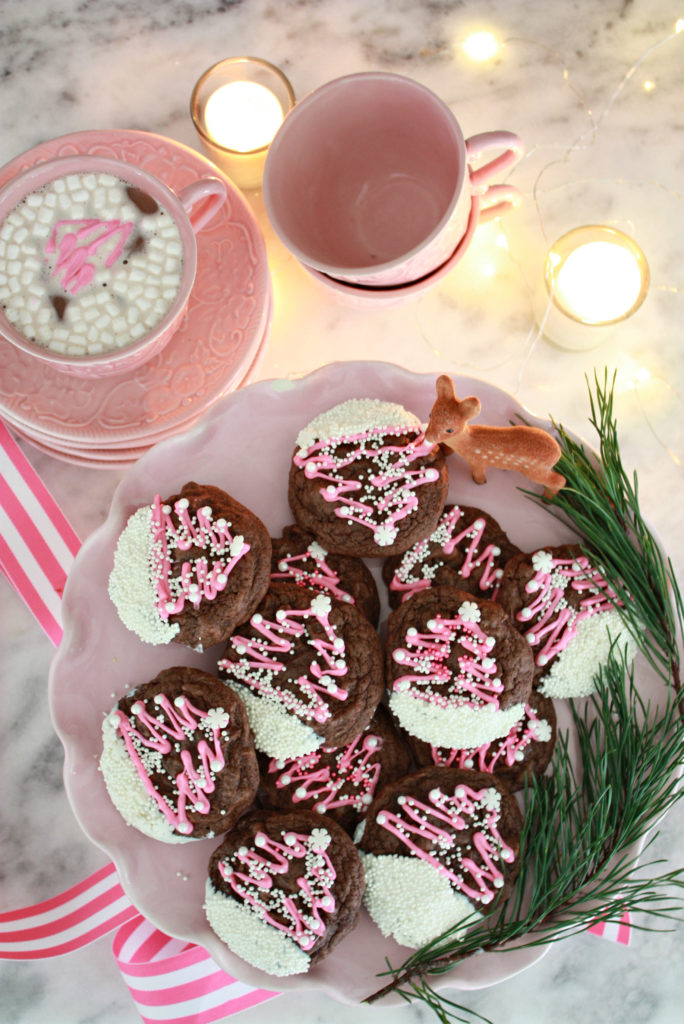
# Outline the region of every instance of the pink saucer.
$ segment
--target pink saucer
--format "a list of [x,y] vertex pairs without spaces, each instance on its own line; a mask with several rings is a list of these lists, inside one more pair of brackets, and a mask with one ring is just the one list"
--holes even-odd
[[[104,448],[80,446],[56,439],[12,421],[9,416],[5,416],[6,422],[13,432],[27,441],[38,450],[70,464],[84,468],[107,469],[126,469],[132,467],[138,459],[152,448],[158,442],[179,433],[186,433],[203,417],[199,415],[190,419],[179,428],[163,434],[158,438],[153,438],[144,443],[127,446],[125,442],[117,442],[115,446]],[[256,355],[245,376],[235,384],[234,389],[250,383],[260,364],[265,350],[266,335]]]
[[[254,215],[234,185],[226,178],[229,198],[210,225],[198,235],[198,269],[185,320],[166,348],[149,362],[119,377],[82,380],[36,362],[0,338],[0,416],[53,447],[61,442],[76,448],[143,447],[179,431],[241,382],[269,332],[271,312],[271,287],[264,240]],[[203,174],[221,174],[209,160],[190,148],[165,137],[146,132],[96,130],[62,136],[39,145],[0,168],[0,187],[23,169],[50,158],[82,153],[116,157],[145,167],[173,188],[180,188]]]
[[468,248],[480,220],[480,203],[478,197],[474,196],[471,205],[466,231],[452,255],[434,271],[416,281],[407,284],[383,287],[365,286],[346,282],[332,277],[305,264],[301,264],[307,272],[341,304],[358,308],[384,308],[399,305],[424,293],[449,273],[463,257]]

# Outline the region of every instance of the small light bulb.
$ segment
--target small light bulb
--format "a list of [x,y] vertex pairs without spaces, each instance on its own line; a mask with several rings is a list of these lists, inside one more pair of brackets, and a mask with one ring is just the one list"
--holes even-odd
[[684,30],[684,18],[679,18],[681,19],[678,19],[675,25],[675,32],[678,33]]
[[643,88],[645,92],[652,92],[656,87],[656,83],[651,80],[646,80],[643,84]]
[[481,31],[472,34],[466,38],[463,44],[463,50],[470,59],[474,61],[485,61],[493,58],[499,51],[500,45],[495,36],[490,31]]

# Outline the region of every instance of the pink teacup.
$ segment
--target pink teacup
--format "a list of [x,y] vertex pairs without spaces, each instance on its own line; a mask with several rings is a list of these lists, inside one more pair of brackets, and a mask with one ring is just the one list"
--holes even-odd
[[0,192],[0,334],[15,346],[62,371],[81,376],[99,376],[126,372],[160,352],[181,324],[193,286],[197,264],[196,234],[209,222],[225,201],[228,187],[219,177],[198,178],[177,194],[143,168],[113,158],[74,154],[39,163],[17,175]]
[[[512,186],[503,187],[488,183],[520,159],[525,148],[517,135],[506,131],[485,132],[465,140],[456,118],[446,104],[426,87],[407,77],[385,72],[366,72],[335,79],[311,93],[288,114],[271,145],[264,170],[263,193],[266,211],[276,234],[302,264],[338,280],[361,285],[388,286],[419,280],[444,263],[454,252],[466,230],[473,196],[498,216],[520,200]],[[474,171],[469,165],[493,148],[503,152]]]

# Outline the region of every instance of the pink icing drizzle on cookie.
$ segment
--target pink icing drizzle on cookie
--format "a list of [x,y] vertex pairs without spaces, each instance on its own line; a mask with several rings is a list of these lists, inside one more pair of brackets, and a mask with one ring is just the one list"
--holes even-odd
[[[188,499],[182,498],[175,502],[174,509],[179,521],[177,526],[172,519],[170,506],[162,504],[160,496],[156,494],[152,507],[152,565],[156,588],[156,609],[165,622],[170,615],[181,613],[188,599],[196,609],[203,600],[212,600],[226,587],[229,575],[237,563],[251,548],[240,535],[233,536],[228,523],[222,518],[215,520],[208,505],[197,510],[196,519],[190,514]],[[202,548],[211,556],[211,568],[207,558],[203,556],[182,562],[180,577],[172,577],[169,552],[175,550],[186,551],[194,547]]]
[[[306,586],[329,593],[333,596],[348,603],[355,603],[353,596],[339,586],[340,577],[327,562],[325,557],[327,553],[316,543],[311,543],[305,552],[294,555],[288,555],[280,559],[278,563],[278,571],[271,574],[271,579],[275,581],[282,580],[291,580],[301,586]],[[311,570],[306,568],[307,561],[312,561],[315,567]]]
[[[190,835],[195,828],[187,816],[188,801],[198,813],[207,814],[211,806],[205,795],[215,791],[213,776],[226,765],[219,734],[229,725],[229,714],[218,708],[204,713],[184,697],[177,697],[173,704],[165,694],[159,694],[154,699],[160,710],[160,717],[150,714],[144,702],[136,701],[131,707],[132,714],[147,731],[144,735],[120,709],[114,712],[118,732],[122,737],[129,755],[146,790],[155,800],[160,810],[175,830],[184,835]],[[201,765],[199,771],[194,765],[190,751],[186,749],[179,753],[184,770],[174,777],[178,796],[177,808],[173,809],[152,783],[139,748],[157,752],[163,756],[172,750],[171,740],[180,741],[192,736],[202,721],[207,722],[207,730],[212,733],[213,747],[203,738],[197,742],[197,751]]]
[[[430,557],[430,543],[440,543],[444,555],[451,555],[457,546],[466,541],[470,541],[465,547],[465,557],[458,573],[467,580],[475,569],[485,566],[478,584],[480,590],[485,591],[491,590],[493,600],[499,589],[498,585],[502,570],[495,563],[501,549],[489,543],[481,553],[480,548],[487,522],[479,517],[456,534],[456,528],[464,513],[456,505],[442,516],[434,532],[405,553],[390,583],[390,590],[402,593],[402,602],[414,594],[430,587],[432,581],[425,572],[424,564]],[[416,568],[424,573],[421,578],[415,574]]]
[[[451,797],[437,788],[429,793],[429,805],[407,795],[397,797],[402,814],[384,810],[377,813],[376,822],[399,839],[409,850],[412,855],[428,863],[454,887],[471,900],[485,904],[490,903],[503,883],[503,874],[497,863],[502,859],[510,863],[514,858],[514,852],[503,840],[498,829],[500,818],[500,795],[496,789],[474,790],[465,785],[458,785]],[[482,858],[483,864],[476,863],[454,835],[474,826],[472,845]],[[411,839],[412,834],[418,836],[434,845],[432,850],[424,850]]]
[[[405,428],[380,427],[361,433],[352,433],[339,438],[317,441],[305,451],[294,454],[294,464],[303,469],[307,479],[319,479],[326,483],[319,491],[325,501],[340,504],[334,511],[337,516],[372,530],[376,543],[382,547],[393,543],[397,533],[397,523],[413,512],[419,503],[414,491],[419,487],[439,480],[439,471],[429,465],[412,469],[411,464],[419,458],[431,453],[434,446],[426,443],[421,435],[408,444],[398,445],[382,442],[385,437],[393,433],[405,433]],[[366,482],[341,477],[341,471],[362,458],[367,458],[377,467]],[[338,447],[344,447],[345,453],[338,453]]]
[[[538,617],[533,626],[525,635],[531,646],[541,646],[536,655],[535,661],[538,666],[543,666],[553,657],[566,649],[577,634],[579,623],[593,615],[614,609],[617,597],[605,580],[584,555],[566,559],[553,558],[550,552],[541,550],[532,555],[532,564],[536,571],[535,575],[526,585],[526,592],[535,596],[515,616],[521,623]],[[587,591],[587,595],[581,600],[578,610],[573,609],[566,600],[565,593],[568,587],[579,593]]]
[[[421,633],[411,627],[406,634],[406,646],[392,651],[392,660],[411,671],[394,680],[393,690],[442,707],[463,706],[477,707],[488,705],[499,711],[499,695],[504,687],[497,673],[497,663],[490,655],[495,643],[494,639],[486,635],[475,620],[470,618],[469,603],[465,603],[454,619],[445,619],[438,615],[427,623],[428,632]],[[452,673],[447,663],[452,647],[457,642],[466,653],[458,656],[458,673]],[[431,687],[431,683],[442,688],[448,684],[450,692],[435,692]]]
[[[280,772],[275,784],[279,790],[291,785],[295,787],[291,801],[296,804],[305,801],[316,801],[315,809],[322,814],[330,810],[351,806],[357,811],[362,811],[369,805],[375,792],[381,768],[380,762],[373,759],[382,746],[382,738],[371,733],[359,735],[349,744],[338,752],[334,769],[330,764],[319,766],[322,753],[332,753],[331,747],[282,762],[271,759],[268,770],[270,774]],[[353,791],[343,794],[339,792],[345,785],[354,787]]]
[[[257,632],[256,638],[234,634],[228,642],[239,656],[239,660],[221,659],[217,664],[264,697],[277,700],[283,707],[302,718],[312,718],[319,723],[327,722],[331,713],[329,703],[324,697],[345,701],[349,693],[334,681],[347,675],[344,640],[338,635],[329,617],[331,606],[330,598],[320,593],[313,599],[309,608],[301,609],[282,608],[277,611],[275,622],[264,619],[260,613],[255,613],[249,622]],[[316,657],[309,666],[308,673],[289,680],[296,683],[304,699],[287,689],[277,687],[277,676],[287,671],[287,665],[278,656],[286,658],[294,652],[294,646],[290,638],[303,641],[315,651]],[[312,637],[307,628],[307,620],[315,620],[323,629],[326,638]]]
[[[337,874],[326,851],[330,841],[329,833],[323,828],[315,829],[308,835],[284,831],[282,843],[259,831],[255,835],[254,848],[242,847],[226,859],[219,861],[218,868],[223,879],[238,896],[265,922],[286,934],[305,951],[310,950],[318,938],[325,933],[326,927],[321,912],[332,913],[337,907],[331,888]],[[304,860],[304,871],[297,879],[299,896],[286,895],[276,884],[276,877],[290,872],[293,860]],[[282,921],[271,912],[277,910],[286,920]]]

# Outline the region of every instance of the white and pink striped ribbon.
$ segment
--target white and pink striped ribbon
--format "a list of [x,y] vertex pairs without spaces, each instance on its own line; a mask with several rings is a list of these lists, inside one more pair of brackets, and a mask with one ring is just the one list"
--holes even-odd
[[4,423],[0,420],[0,567],[52,641],[57,645],[62,635],[61,614],[61,598],[67,575],[80,545],[79,539],[45,486],[17,444]]
[[632,933],[631,922],[629,912],[625,911],[617,921],[598,921],[587,930],[592,934],[623,945],[630,945]]
[[[111,863],[64,893],[35,906],[0,914],[0,959],[37,959],[75,951],[114,929],[113,952],[143,1021],[150,1024],[208,1024],[273,997],[277,993],[249,987],[222,971],[202,947],[166,936],[137,912],[122,890]],[[0,567],[55,645],[60,641],[62,631],[60,610],[61,594],[80,540],[4,424],[0,420]],[[629,915],[625,913],[619,922],[597,922],[589,932],[626,945],[630,940]]]
[[[177,1024],[206,1024],[249,1008],[273,997],[276,993],[250,987],[227,974],[198,946],[167,937],[139,915],[117,930],[113,944],[114,955],[143,1021],[147,1024],[165,1024],[171,1019]],[[169,1003],[173,1005],[174,1017],[169,1017]]]
[[113,864],[109,864],[67,891],[36,905],[0,914],[0,959],[37,959],[58,956],[82,947],[125,923],[135,916],[139,916],[121,887]]

